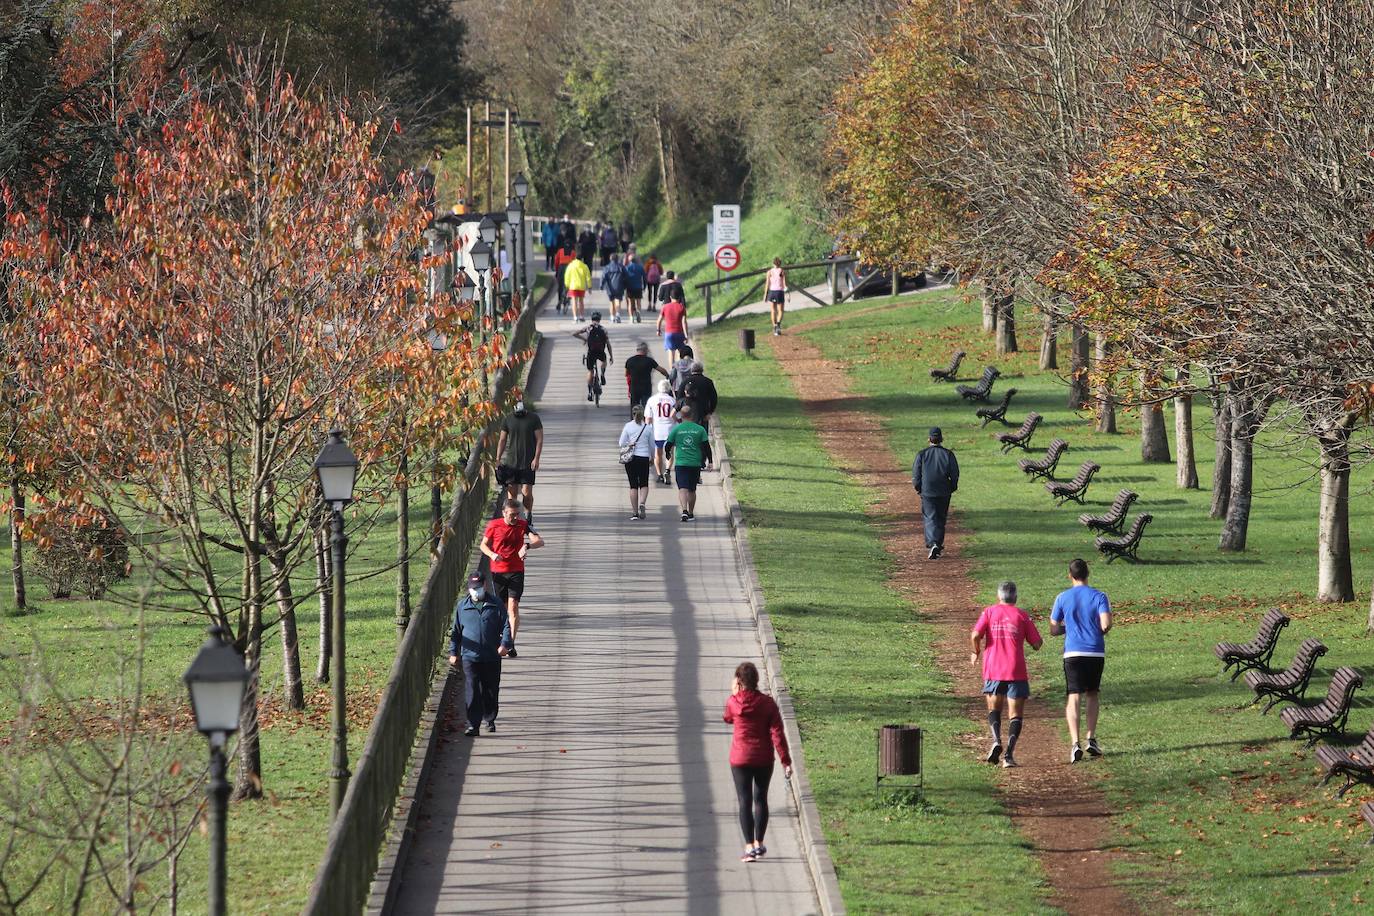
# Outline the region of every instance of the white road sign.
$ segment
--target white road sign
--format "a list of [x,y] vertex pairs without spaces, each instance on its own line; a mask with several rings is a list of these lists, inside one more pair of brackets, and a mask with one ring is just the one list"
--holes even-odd
[[717,205],[713,207],[714,243],[716,248],[726,245],[737,246],[741,243],[740,228],[740,207],[736,204]]

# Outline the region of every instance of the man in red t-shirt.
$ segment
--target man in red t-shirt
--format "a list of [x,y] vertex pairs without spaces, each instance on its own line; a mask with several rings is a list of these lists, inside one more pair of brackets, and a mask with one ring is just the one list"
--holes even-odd
[[524,560],[529,550],[544,546],[544,540],[539,534],[530,530],[528,522],[520,516],[520,503],[515,500],[507,500],[503,505],[502,516],[489,521],[484,531],[480,546],[481,552],[489,558],[493,584],[500,599],[507,604],[512,646],[507,657],[516,657],[514,645],[519,623],[519,603],[524,587]]
[[674,288],[673,297],[664,304],[660,312],[656,329],[657,333],[664,337],[664,349],[671,354],[669,362],[674,362],[678,359],[677,352],[687,342],[686,323],[686,309],[680,289]]
[[[1030,692],[1023,645],[1028,643],[1037,651],[1041,648],[1042,638],[1029,615],[1015,605],[1017,594],[1015,583],[1008,581],[998,587],[998,603],[984,609],[971,632],[971,664],[977,666],[981,660],[989,722],[993,743],[985,759],[995,765],[1000,757],[1003,768],[1016,767],[1014,750],[1021,733],[1023,708]],[[1009,738],[1003,755],[1001,731],[1001,716],[1004,705],[1010,707]]]

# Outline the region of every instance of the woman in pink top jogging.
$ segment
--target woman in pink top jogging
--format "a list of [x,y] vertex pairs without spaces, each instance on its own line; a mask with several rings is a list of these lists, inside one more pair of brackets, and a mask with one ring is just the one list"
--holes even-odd
[[767,274],[767,289],[766,298],[770,305],[770,311],[774,335],[779,336],[781,332],[781,326],[784,310],[784,304],[787,290],[786,273],[782,266],[781,258],[774,258],[772,267]]
[[[1007,580],[998,587],[999,603],[984,609],[971,632],[971,664],[976,666],[981,658],[988,717],[993,743],[986,757],[989,763],[997,764],[1000,757],[1002,768],[1016,767],[1014,750],[1022,729],[1022,711],[1029,694],[1028,676],[1024,653],[1024,643],[1028,642],[1037,652],[1042,644],[1042,638],[1030,617],[1015,605],[1017,592],[1015,584]],[[1009,708],[1010,716],[1007,745],[1004,754],[1001,733],[1001,718],[1004,702]]]

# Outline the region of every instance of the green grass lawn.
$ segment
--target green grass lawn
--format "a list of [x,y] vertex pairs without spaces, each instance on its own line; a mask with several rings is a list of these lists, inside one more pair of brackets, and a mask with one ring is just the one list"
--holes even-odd
[[[1093,564],[1093,583],[1111,594],[1117,611],[1103,696],[1104,788],[1117,812],[1113,825],[1125,850],[1122,876],[1133,893],[1196,910],[1270,912],[1306,904],[1329,910],[1366,902],[1371,895],[1358,802],[1374,792],[1354,790],[1339,804],[1332,788],[1318,789],[1312,754],[1289,740],[1277,715],[1241,709],[1250,691],[1221,677],[1210,647],[1222,638],[1248,639],[1266,607],[1282,604],[1293,618],[1275,658],[1284,665],[1301,639],[1317,635],[1331,648],[1308,696],[1320,697],[1332,670],[1346,664],[1374,673],[1374,642],[1364,632],[1368,590],[1352,605],[1315,604],[1316,482],[1304,456],[1262,450],[1256,469],[1257,491],[1247,552],[1228,556],[1215,550],[1218,523],[1207,518],[1209,492],[1176,489],[1173,466],[1140,461],[1138,418],[1121,414],[1118,435],[1095,434],[1089,421],[1067,410],[1063,382],[1036,369],[1035,337],[1023,334],[1024,353],[998,359],[979,326],[978,308],[945,291],[906,299],[893,309],[875,310],[884,300],[842,306],[823,314],[852,316],[846,321],[805,333],[827,356],[849,363],[855,389],[881,419],[900,459],[907,462],[936,424],[960,458],[962,478],[953,506],[960,522],[971,529],[982,597],[991,601],[997,581],[1015,579],[1025,608],[1043,625],[1069,559],[1082,555]],[[766,319],[749,316],[712,330],[710,371],[722,390],[727,437],[742,454],[740,496],[757,528],[751,533],[771,607],[778,608],[788,679],[807,688],[798,697],[813,767],[826,771],[833,759],[861,758],[857,772],[873,765],[868,742],[832,743],[831,736],[849,727],[845,711],[815,696],[820,665],[805,637],[819,627],[811,612],[796,613],[788,585],[805,569],[809,584],[834,564],[799,559],[793,550],[769,549],[770,539],[798,536],[773,530],[768,519],[810,481],[771,487],[762,478],[772,462],[797,466],[821,462],[814,437],[803,431],[786,462],[773,457],[782,417],[796,417],[796,403],[786,385],[761,385],[778,374],[767,358],[745,360],[732,346],[737,327],[763,329]],[[1008,415],[1018,421],[1031,409],[1045,416],[1036,444],[1061,435],[1071,443],[1060,477],[1090,459],[1102,465],[1087,506],[1100,512],[1127,485],[1141,494],[1135,510],[1153,513],[1139,564],[1098,562],[1076,506],[1056,508],[1041,484],[1029,482],[991,440],[996,426],[983,430],[950,385],[933,384],[927,374],[958,348],[966,349],[965,377],[995,363],[1004,373],[994,390],[1019,389]],[[867,656],[857,675],[833,670],[826,677],[873,682],[873,707],[911,710],[910,719],[933,729],[930,768],[937,785],[970,754],[951,737],[976,728],[970,721],[932,728],[941,718],[928,696],[914,706],[908,685]],[[875,858],[846,844],[853,801],[818,779],[821,807],[846,874],[851,854],[877,870]],[[1374,508],[1368,487],[1357,482],[1351,508],[1357,584],[1374,574],[1374,532],[1359,524]],[[924,654],[918,611],[895,599],[884,642],[898,626],[903,653]],[[991,800],[980,814],[948,808],[952,835],[980,835],[1000,818]],[[1210,414],[1202,403],[1195,405],[1200,477],[1206,487],[1211,474]],[[1047,652],[1032,659],[1032,676],[1050,696],[1063,684],[1056,657]],[[869,615],[838,615],[831,609],[822,617],[853,641],[871,638]],[[890,911],[854,882],[848,879],[845,892],[855,911]],[[847,485],[832,482],[832,499],[816,500],[798,516],[815,525]],[[1368,696],[1351,715],[1352,742],[1374,721]],[[919,819],[906,829],[909,843],[934,843],[936,835]],[[874,576],[855,574],[834,583],[837,595]],[[939,808],[952,804],[945,790],[933,789],[930,801]],[[925,865],[887,862],[904,876]],[[793,327],[822,312],[794,314]]]
[[[846,900],[853,912],[967,912],[976,900],[987,912],[1034,911],[1045,897],[1043,874],[997,802],[991,771],[960,742],[974,728],[932,657],[932,629],[913,615],[906,600],[884,584],[891,564],[863,510],[868,495],[827,460],[785,377],[771,361],[734,356],[731,332],[723,329],[707,337],[709,366],[717,381],[739,497],[749,519],[751,544],[784,658],[785,675],[796,700],[807,763]],[[927,730],[928,803],[904,806],[877,803],[873,790],[875,731],[881,724],[916,721]]]
[[[774,257],[781,257],[785,264],[816,260],[830,254],[831,238],[819,228],[820,214],[798,213],[795,208],[782,204],[772,204],[759,207],[745,203],[741,231],[741,263],[734,273],[741,274],[768,267]],[[661,223],[649,227],[637,242],[637,249],[642,258],[655,253],[667,269],[673,270],[683,277],[689,312],[694,315],[704,312],[704,297],[693,288],[694,284],[716,279],[717,272],[706,246],[705,225],[710,218],[709,211],[700,219],[683,219],[671,224]],[[752,279],[729,284],[730,289],[739,289],[730,300],[745,292]],[[812,271],[815,277],[803,276],[795,279],[809,283],[822,282],[824,272]]]

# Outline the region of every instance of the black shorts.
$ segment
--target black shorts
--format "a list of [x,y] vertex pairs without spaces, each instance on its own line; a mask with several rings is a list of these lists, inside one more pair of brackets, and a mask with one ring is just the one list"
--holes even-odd
[[605,352],[595,353],[588,351],[584,356],[583,362],[586,368],[594,370],[598,363],[604,369],[607,359]]
[[766,295],[766,300],[771,303],[780,305],[785,303],[785,292],[782,290],[769,290]]
[[641,388],[629,386],[629,397],[631,405],[645,405],[651,394],[650,388]]
[[675,481],[678,489],[681,489],[695,492],[700,482],[701,471],[701,467],[675,467],[674,471]]
[[636,456],[624,465],[629,483],[629,487],[633,489],[640,489],[647,488],[651,461],[650,457]]
[[518,600],[522,597],[524,586],[524,572],[498,572],[492,571],[491,576],[493,585],[498,597],[502,602],[506,602],[511,596]]
[[502,486],[519,485],[534,485],[536,480],[536,472],[529,468],[516,468],[505,465],[498,465],[495,474],[497,483]]
[[1099,692],[1105,661],[1104,657],[1072,656],[1063,658],[1066,687],[1066,694]]

